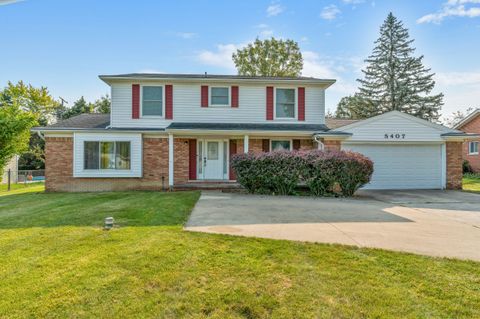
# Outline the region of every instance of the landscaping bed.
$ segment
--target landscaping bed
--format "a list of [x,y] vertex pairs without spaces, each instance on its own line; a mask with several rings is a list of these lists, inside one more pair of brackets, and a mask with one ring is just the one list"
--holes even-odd
[[[480,263],[427,257],[417,255],[337,245],[314,244],[185,232],[182,228],[199,196],[198,192],[161,193],[153,192],[120,192],[116,193],[32,193],[0,197],[0,317],[40,317],[44,318],[85,317],[116,318],[120,317],[217,318],[328,318],[402,317],[469,318],[480,316]],[[110,231],[101,230],[105,216],[114,216],[118,227]]]

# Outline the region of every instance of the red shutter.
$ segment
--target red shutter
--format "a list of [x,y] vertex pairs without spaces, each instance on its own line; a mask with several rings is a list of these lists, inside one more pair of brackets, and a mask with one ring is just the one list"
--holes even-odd
[[237,86],[232,86],[231,89],[232,100],[231,101],[231,107],[238,107],[239,105],[239,87]]
[[197,154],[196,150],[197,146],[196,139],[189,139],[189,179],[192,180],[196,180],[197,174]]
[[303,87],[299,87],[298,90],[298,120],[301,121],[305,121],[305,88]]
[[262,151],[265,152],[269,152],[270,150],[270,140],[268,139],[262,139]]
[[208,107],[209,101],[208,103],[209,97],[208,99],[209,90],[208,86],[201,86],[201,107]]
[[292,146],[293,150],[300,150],[300,140],[296,139],[295,138],[292,142]]
[[165,109],[166,107],[165,114],[165,118],[168,119],[173,119],[173,86],[171,85],[165,85]]
[[[236,154],[237,152],[237,147],[236,140],[229,140],[229,154],[230,162],[231,163],[232,156]],[[231,164],[230,164],[229,175],[229,179],[231,180],[235,180],[236,178],[236,176]]]
[[273,87],[266,87],[266,120],[273,120]]
[[135,119],[139,119],[140,111],[140,85],[138,84],[132,84],[132,118]]

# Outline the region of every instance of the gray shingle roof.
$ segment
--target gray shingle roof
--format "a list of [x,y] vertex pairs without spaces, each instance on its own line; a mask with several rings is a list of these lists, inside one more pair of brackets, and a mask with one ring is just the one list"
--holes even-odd
[[345,119],[329,118],[325,118],[326,126],[331,129],[334,129],[348,125],[359,121],[360,120]]
[[249,123],[181,123],[173,123],[168,126],[167,130],[171,129],[200,130],[229,130],[233,131],[238,130],[248,130],[271,131],[325,131],[329,129],[323,124],[279,124],[271,123],[273,124]]
[[49,128],[72,128],[72,129],[76,128],[103,129],[107,127],[110,123],[110,114],[100,114],[95,113],[91,114],[82,114],[75,116],[68,119],[62,120],[54,124],[47,126]]
[[204,74],[174,74],[152,73],[129,73],[127,74],[105,75],[99,75],[99,78],[103,80],[114,79],[122,79],[120,78],[129,79],[136,79],[140,78],[145,79],[206,79],[233,80],[247,80],[270,81],[305,81],[323,83],[328,83],[332,84],[337,80],[331,79],[322,79],[311,77],[286,77],[264,76],[255,76],[233,75]]

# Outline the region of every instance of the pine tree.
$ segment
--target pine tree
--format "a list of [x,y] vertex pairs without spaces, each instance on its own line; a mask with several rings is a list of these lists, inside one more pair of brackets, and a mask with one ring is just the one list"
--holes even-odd
[[368,117],[395,110],[407,113],[427,120],[436,121],[440,116],[439,112],[443,103],[443,94],[432,95],[431,93],[435,85],[431,69],[423,67],[423,55],[415,58],[414,53],[415,49],[411,46],[414,40],[409,37],[408,31],[399,20],[390,13],[380,29],[380,36],[375,42],[375,47],[372,54],[365,60],[368,64],[365,70],[361,70],[364,74],[364,79],[358,79],[360,86],[358,95],[361,99],[370,101],[368,110],[357,109],[365,107],[365,103],[350,103],[353,109],[349,112]]

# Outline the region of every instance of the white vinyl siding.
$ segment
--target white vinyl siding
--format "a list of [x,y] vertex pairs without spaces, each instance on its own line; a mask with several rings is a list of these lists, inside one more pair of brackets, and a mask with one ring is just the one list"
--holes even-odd
[[[354,134],[348,141],[362,141],[401,142],[444,141],[441,137],[442,130],[428,125],[424,125],[398,114],[392,114],[392,115],[368,122],[357,125],[349,129],[344,129],[340,128],[340,130]],[[394,138],[398,133],[401,138]],[[386,133],[389,138],[384,138]],[[390,137],[393,133],[393,138]]]
[[[105,133],[74,133],[74,164],[73,173],[74,177],[142,177],[142,138],[141,134],[135,133]],[[114,156],[114,160],[109,162],[113,163],[111,168],[106,169],[102,169],[102,167],[106,166],[101,164],[102,159],[100,154],[100,169],[85,169],[85,142],[100,142],[100,144],[110,145],[109,142],[114,145],[118,142],[130,142],[129,166],[124,164],[122,160]],[[115,145],[111,153],[115,156]],[[114,169],[113,166],[117,166],[121,169]],[[104,158],[105,164],[108,159]]]
[[[239,108],[234,108],[223,107],[219,108],[211,107],[204,108],[200,107],[201,93],[201,83],[179,84],[173,83],[173,111],[174,117],[173,121],[178,122],[225,123],[273,123],[266,120],[266,85],[239,85]],[[111,123],[112,127],[166,128],[172,121],[161,118],[146,117],[132,120],[132,82],[127,82],[112,83],[111,93],[112,97]],[[311,124],[324,124],[325,93],[323,88],[312,86],[305,86],[305,121],[300,122],[288,120],[277,119],[273,122],[280,123],[284,121],[288,123]],[[164,85],[168,83],[146,82],[141,85]]]
[[353,144],[343,143],[341,149],[351,150],[363,154],[371,159],[374,163],[374,171],[371,182],[363,187],[365,189],[442,189],[442,148],[441,144],[399,144],[395,145],[387,144]]

